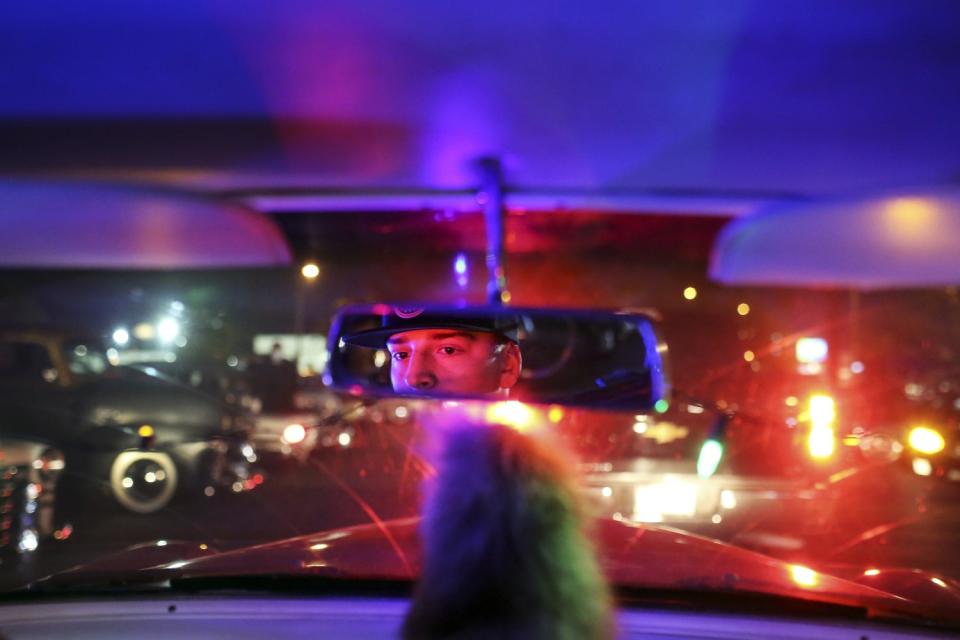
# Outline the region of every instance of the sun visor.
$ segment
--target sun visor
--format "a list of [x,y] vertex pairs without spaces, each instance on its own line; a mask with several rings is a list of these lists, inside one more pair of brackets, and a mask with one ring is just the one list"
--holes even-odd
[[810,202],[780,205],[734,221],[721,232],[714,246],[709,277],[722,284],[735,285],[826,287],[870,289],[949,286],[960,283],[960,192],[928,192],[887,197]]
[[2,224],[2,249],[0,253],[0,267],[44,268],[161,269],[194,269],[283,266],[291,263],[290,250],[285,237],[273,221],[266,215],[196,196],[99,184],[79,183],[0,180],[0,220]]

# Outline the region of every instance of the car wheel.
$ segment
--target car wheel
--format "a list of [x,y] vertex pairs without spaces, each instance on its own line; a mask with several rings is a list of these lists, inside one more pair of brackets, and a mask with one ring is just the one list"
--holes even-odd
[[112,465],[110,473],[110,484],[113,495],[121,506],[133,512],[145,514],[153,513],[167,506],[176,493],[178,478],[176,465],[168,454],[160,452],[134,451],[124,451],[117,456]]

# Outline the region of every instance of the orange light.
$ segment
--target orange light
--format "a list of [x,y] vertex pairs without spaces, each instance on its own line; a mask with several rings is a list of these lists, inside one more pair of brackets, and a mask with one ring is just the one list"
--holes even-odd
[[695,287],[690,286],[685,288],[683,292],[683,296],[686,300],[691,301],[697,298],[698,292]]
[[795,396],[788,396],[785,400],[786,406],[790,407],[794,407],[798,406],[799,402],[798,398]]
[[800,586],[807,587],[813,587],[817,585],[818,581],[817,573],[810,568],[799,565],[789,565],[792,580]]
[[914,247],[924,246],[928,243],[936,241],[936,234],[939,228],[938,222],[938,214],[935,204],[928,200],[921,198],[899,198],[889,203],[886,207],[884,214],[887,230],[898,238],[902,243],[908,243]]
[[744,351],[743,357],[746,362],[753,362],[755,359],[755,354],[753,351],[749,350],[745,352]]
[[908,436],[908,442],[911,448],[925,455],[934,455],[942,451],[945,447],[945,440],[941,434],[934,429],[923,426],[916,426],[910,432]]
[[536,417],[535,411],[522,402],[513,400],[493,403],[486,409],[486,421],[493,423],[502,424],[522,432],[527,430],[532,426],[535,421]]
[[877,569],[869,569],[865,571],[864,572],[863,576],[870,576],[868,577],[876,576],[880,574],[880,571]]
[[749,304],[745,303],[740,303],[737,307],[737,313],[741,316],[745,316],[749,314],[751,310]]
[[556,423],[560,422],[564,416],[564,412],[561,406],[554,405],[556,406],[551,406],[548,412],[548,418],[551,422]]
[[836,418],[836,407],[835,402],[831,396],[824,394],[815,394],[810,397],[808,402],[809,418],[814,425],[828,425],[833,423]]
[[138,430],[138,435],[142,438],[149,438],[154,436],[155,432],[154,428],[150,425],[142,425]]
[[308,263],[302,266],[301,273],[305,279],[310,280],[316,279],[320,274],[320,269],[318,265],[314,263]]
[[811,456],[820,459],[828,458],[834,454],[836,446],[836,438],[833,430],[830,426],[819,425],[815,424],[811,429],[808,440],[808,448]]
[[296,444],[302,442],[306,436],[306,430],[301,424],[290,424],[284,428],[282,435],[282,440],[288,444]]

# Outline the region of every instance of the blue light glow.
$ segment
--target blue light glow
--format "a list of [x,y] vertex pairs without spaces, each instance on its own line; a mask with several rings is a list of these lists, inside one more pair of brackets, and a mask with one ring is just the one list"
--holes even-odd
[[462,289],[466,288],[468,284],[468,262],[465,253],[461,252],[456,255],[454,263],[454,270],[456,274],[456,281],[458,286]]

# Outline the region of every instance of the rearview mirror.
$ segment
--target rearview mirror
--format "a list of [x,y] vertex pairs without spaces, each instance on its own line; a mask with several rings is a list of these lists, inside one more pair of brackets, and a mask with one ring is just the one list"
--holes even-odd
[[327,384],[358,395],[498,400],[506,398],[527,402],[641,411],[662,408],[669,394],[665,344],[659,337],[653,319],[646,314],[491,307],[453,307],[379,304],[344,308],[336,315],[330,333]]

